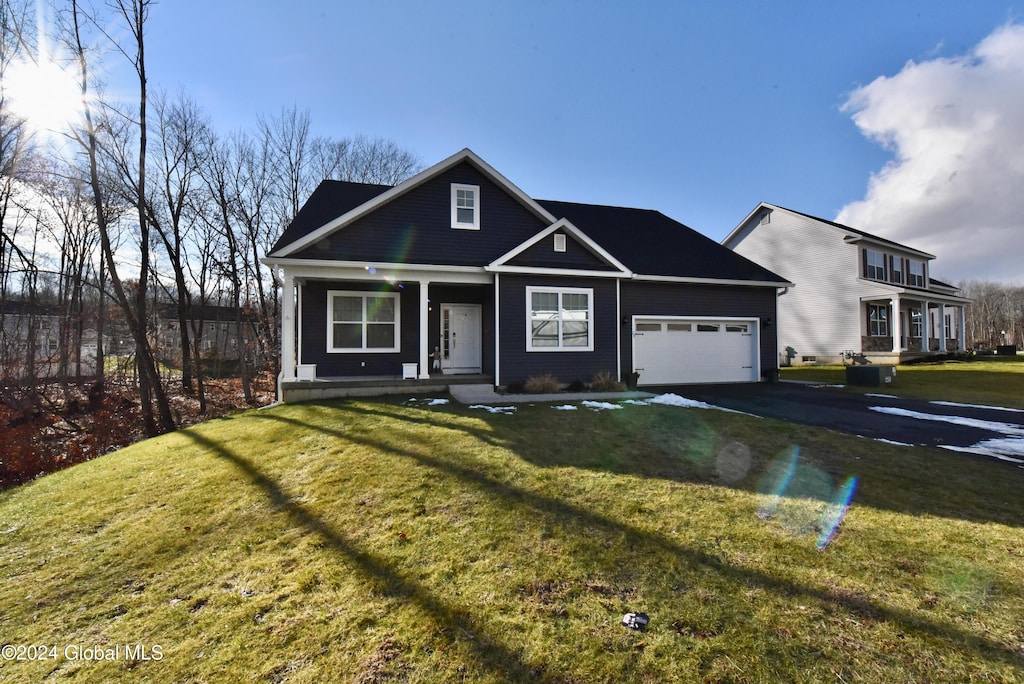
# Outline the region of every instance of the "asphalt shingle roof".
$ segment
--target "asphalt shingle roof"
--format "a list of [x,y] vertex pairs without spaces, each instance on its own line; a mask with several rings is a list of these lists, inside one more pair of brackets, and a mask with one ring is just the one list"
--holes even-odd
[[359,183],[331,180],[326,180],[321,182],[271,249],[271,253],[313,232],[326,224],[391,189],[391,186]]

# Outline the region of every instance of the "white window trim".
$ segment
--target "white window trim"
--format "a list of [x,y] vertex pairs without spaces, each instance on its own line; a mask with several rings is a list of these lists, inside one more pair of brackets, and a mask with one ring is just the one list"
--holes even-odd
[[[877,250],[866,248],[865,267],[865,278],[877,281],[886,282],[888,274],[888,260],[885,253]],[[881,261],[881,265],[876,265],[872,264],[872,256],[877,256]],[[871,272],[876,271],[880,268],[881,274]]]
[[[400,297],[398,292],[382,292],[366,290],[349,291],[341,290],[327,290],[327,338],[327,353],[397,353],[401,351],[401,322]],[[335,296],[358,297],[362,299],[363,346],[358,348],[335,347],[333,343],[333,327],[335,322],[333,316],[333,300]],[[370,348],[365,346],[367,329],[366,314],[366,301],[367,297],[384,297],[393,299],[395,304],[395,318],[394,325],[395,329],[394,346],[390,347]]]
[[[590,288],[526,286],[526,309],[525,314],[526,334],[526,348],[528,352],[592,352],[594,348],[594,290]],[[561,310],[561,294],[584,294],[588,296],[587,302],[588,342],[586,346],[562,346],[561,339],[559,346],[534,346],[532,332],[532,296],[535,292],[540,293],[554,293],[559,295],[559,314]],[[559,327],[560,338],[562,333],[562,327],[560,322]]]
[[[453,183],[451,186],[451,226],[453,229],[476,230],[480,230],[481,203],[480,190],[480,186],[476,185],[458,184]],[[457,199],[459,190],[468,191],[473,192],[474,206],[474,219],[471,223],[458,221],[458,208]]]

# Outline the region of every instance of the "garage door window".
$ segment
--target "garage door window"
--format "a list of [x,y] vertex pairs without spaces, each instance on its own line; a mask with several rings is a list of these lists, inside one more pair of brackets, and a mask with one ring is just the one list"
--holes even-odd
[[720,326],[716,324],[703,323],[699,323],[697,326],[697,332],[719,332]]
[[747,324],[726,324],[726,332],[735,333],[747,333],[749,329]]
[[527,288],[528,327],[527,332],[527,351],[593,351],[592,314],[593,293],[592,289],[573,288],[549,289],[545,288]]

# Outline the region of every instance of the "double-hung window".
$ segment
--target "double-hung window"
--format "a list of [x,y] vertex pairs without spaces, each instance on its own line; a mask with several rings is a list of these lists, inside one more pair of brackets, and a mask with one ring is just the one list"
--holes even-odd
[[866,255],[865,266],[865,277],[869,279],[880,280],[885,281],[885,255],[884,253],[868,249],[869,250],[865,250]]
[[924,288],[925,286],[925,266],[922,261],[908,260],[908,267],[907,284],[910,286]]
[[527,351],[593,351],[593,290],[586,288],[554,288],[526,287],[527,323]]
[[912,308],[910,311],[910,338],[921,338],[923,335],[923,318],[922,309],[918,308]]
[[891,282],[898,284],[903,284],[904,280],[903,267],[903,259],[900,257],[893,257],[892,260]]
[[868,316],[869,336],[876,337],[885,337],[889,335],[888,314],[888,306],[871,304],[868,308]]
[[328,313],[327,352],[400,352],[400,303],[398,293],[346,291],[328,291]]
[[478,230],[480,226],[480,187],[476,185],[451,184],[451,228]]

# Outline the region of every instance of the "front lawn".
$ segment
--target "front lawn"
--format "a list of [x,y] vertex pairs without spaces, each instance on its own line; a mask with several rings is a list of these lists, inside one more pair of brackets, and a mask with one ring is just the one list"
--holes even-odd
[[[0,681],[48,681],[549,682],[911,682],[1020,681],[1024,665],[1024,469],[955,454],[885,444],[822,430],[718,411],[651,405],[556,410],[551,404],[524,405],[500,414],[444,403],[363,400],[286,406],[234,415],[162,436],[0,494],[0,617],[4,645],[54,645],[57,660],[0,660]],[[629,610],[650,615],[647,631],[630,631],[618,623]],[[89,645],[119,653],[100,661],[79,656]],[[159,647],[160,659],[143,660],[138,646]],[[853,490],[852,505],[842,518],[845,493]]]
[[[895,384],[877,388],[846,386],[847,391],[882,392],[902,397],[932,401],[936,400],[1024,409],[1024,356],[1011,357],[980,357],[966,361],[950,361],[933,364],[899,365]],[[801,366],[781,369],[782,379],[809,381],[835,385],[845,385],[845,366]]]

